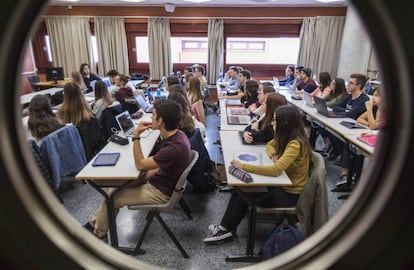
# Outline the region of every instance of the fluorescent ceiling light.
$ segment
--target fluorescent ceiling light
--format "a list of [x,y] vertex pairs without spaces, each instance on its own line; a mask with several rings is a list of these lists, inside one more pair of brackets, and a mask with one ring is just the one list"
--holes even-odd
[[212,0],[183,0],[187,2],[200,3],[211,1]]
[[135,3],[147,1],[145,0],[122,0],[120,1],[131,2]]
[[316,0],[319,2],[327,3],[336,2],[344,2],[347,0]]

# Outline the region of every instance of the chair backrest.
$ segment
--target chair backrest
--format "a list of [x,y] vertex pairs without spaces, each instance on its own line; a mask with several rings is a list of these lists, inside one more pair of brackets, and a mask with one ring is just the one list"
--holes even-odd
[[325,224],[329,220],[328,209],[328,201],[326,181],[326,175],[327,175],[324,158],[317,152],[312,152],[312,158],[313,164],[311,173],[308,181],[301,193],[301,194],[297,203],[296,210],[297,216],[306,236],[308,236]]
[[177,182],[174,190],[171,196],[169,202],[159,211],[167,211],[174,207],[178,202],[181,198],[186,186],[187,181],[187,177],[189,173],[197,161],[199,157],[199,153],[195,150],[191,150],[191,161],[190,163],[180,176]]

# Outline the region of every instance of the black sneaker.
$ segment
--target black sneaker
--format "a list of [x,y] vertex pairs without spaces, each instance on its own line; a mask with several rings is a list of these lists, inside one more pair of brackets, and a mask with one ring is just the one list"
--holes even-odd
[[210,237],[208,237],[203,240],[204,243],[213,243],[226,240],[230,240],[233,238],[234,234],[232,231],[228,230],[222,230],[219,225],[211,225],[209,226],[209,230],[213,235]]

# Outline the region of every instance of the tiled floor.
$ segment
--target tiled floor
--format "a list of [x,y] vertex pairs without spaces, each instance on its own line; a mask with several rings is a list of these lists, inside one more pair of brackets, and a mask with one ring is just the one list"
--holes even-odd
[[[162,267],[177,269],[225,269],[238,268],[250,265],[245,263],[229,263],[224,260],[227,255],[244,253],[246,245],[247,223],[245,219],[238,229],[238,238],[218,245],[206,245],[201,241],[208,236],[207,226],[212,223],[219,223],[227,205],[230,193],[216,191],[208,194],[185,194],[184,196],[192,211],[193,220],[188,220],[183,211],[178,208],[171,213],[161,214],[190,256],[189,260],[184,258],[156,220],[152,224],[144,242],[142,248],[146,250],[146,254],[136,256],[137,259]],[[82,224],[86,222],[98,206],[102,198],[92,187],[86,184],[78,183],[63,194],[64,205],[70,214]],[[141,211],[133,211],[123,208],[117,218],[118,237],[121,246],[134,247],[145,222],[145,213]],[[210,158],[220,163],[224,162],[220,151],[218,127],[219,117],[209,108],[207,112],[207,138],[206,145],[210,154]],[[257,253],[272,229],[272,224],[258,224],[255,247]],[[327,162],[328,182],[328,191],[334,186],[339,169],[331,162]],[[329,212],[330,216],[334,215],[344,201],[336,199],[338,194],[329,192]]]

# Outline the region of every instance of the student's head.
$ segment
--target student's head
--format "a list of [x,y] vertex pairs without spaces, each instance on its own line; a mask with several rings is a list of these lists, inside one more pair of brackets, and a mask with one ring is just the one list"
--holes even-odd
[[152,116],[152,127],[155,129],[159,129],[163,127],[165,130],[170,131],[177,129],[179,125],[181,115],[181,111],[179,105],[174,101],[167,99],[160,99],[162,100],[157,100],[154,104]]
[[123,74],[118,74],[115,78],[115,80],[116,86],[121,87],[125,87],[128,82],[129,81],[127,76]]
[[188,67],[185,67],[184,71],[184,75],[185,75],[189,73],[193,74],[192,73],[192,67],[190,66],[186,66]]
[[167,88],[169,91],[169,87],[173,85],[180,84],[180,82],[178,78],[179,77],[173,76],[168,76],[167,79]]
[[187,97],[182,95],[181,93],[175,92],[171,92],[168,96],[168,100],[170,100],[174,101],[180,106],[181,114],[181,118],[179,126],[179,128],[189,132],[191,133],[193,132],[195,127],[194,122],[192,118],[192,113],[190,105]]
[[251,74],[250,71],[246,70],[241,70],[243,71],[240,71],[239,75],[240,79],[239,80],[242,85],[244,83],[251,78]]
[[348,82],[347,91],[351,93],[355,91],[362,91],[362,90],[365,86],[367,79],[365,75],[361,74],[351,74]]
[[275,91],[273,85],[261,85],[259,86],[258,95],[258,102],[263,105],[266,100],[267,95],[270,93],[274,93]]
[[61,125],[52,110],[50,99],[47,95],[38,94],[32,98],[29,106],[29,110],[28,127],[33,137],[38,138],[42,138],[49,134],[52,130],[57,129],[54,127]]
[[281,106],[288,104],[286,98],[282,95],[274,92],[272,93],[267,94],[265,102],[263,105],[263,111],[265,112],[265,116],[263,122],[264,126],[270,125],[276,109]]
[[257,96],[257,92],[259,88],[259,84],[256,80],[248,79],[250,80],[246,80],[245,85],[245,93],[247,96],[248,97],[253,96]]
[[373,99],[373,103],[378,106],[382,105],[381,104],[381,92],[379,87],[375,88],[373,88],[373,93],[372,91]]
[[110,105],[112,102],[112,100],[109,94],[109,92],[106,85],[103,81],[97,81],[95,85],[95,89],[94,93],[95,97],[95,101],[100,100],[98,99],[103,99],[105,104]]
[[71,123],[75,125],[79,124],[83,120],[88,120],[91,118],[92,114],[91,110],[82,93],[79,86],[75,83],[69,82],[64,85],[63,93],[64,95],[63,102],[59,110],[59,114],[61,118],[64,123]]
[[290,141],[295,140],[299,141],[300,145],[300,151],[301,155],[308,155],[310,161],[311,155],[311,149],[309,139],[306,134],[304,128],[302,116],[299,112],[298,109],[293,106],[289,105],[285,105],[277,108],[275,112],[274,124],[275,132],[275,139],[277,147],[277,155],[280,156],[282,155],[287,145]]
[[321,90],[322,90],[329,86],[331,82],[331,77],[329,73],[327,72],[320,72],[318,76],[318,80],[320,85]]
[[186,88],[190,87],[189,86],[189,82],[192,77],[194,77],[194,74],[191,72],[187,72],[189,73],[186,73],[184,77],[185,79],[186,84]]
[[300,79],[301,74],[301,70],[302,71],[304,67],[302,66],[296,66],[295,71],[295,77],[299,79]]
[[332,80],[331,85],[332,92],[334,93],[334,97],[335,96],[346,93],[346,89],[345,80],[341,78],[336,78]]
[[205,72],[205,71],[204,67],[200,65],[196,65],[195,67],[194,65],[194,76],[199,77],[200,77],[204,76]]
[[300,74],[301,74],[301,78],[302,80],[306,80],[312,76],[312,70],[309,68],[303,68]]
[[106,75],[107,76],[109,77],[111,84],[115,84],[115,80],[116,76],[120,73],[117,70],[113,69],[109,71],[108,71]]
[[80,85],[82,81],[82,77],[81,73],[77,71],[73,71],[72,73],[71,71],[71,78],[72,82],[78,83]]
[[84,76],[86,76],[90,74],[90,70],[89,65],[90,64],[84,63],[80,65],[80,69],[79,72]]
[[237,77],[239,73],[239,69],[235,66],[231,66],[233,67],[230,67],[229,71],[229,75],[231,78],[235,78]]
[[295,67],[293,65],[289,65],[286,67],[285,74],[287,77],[288,77],[294,74],[295,71]]
[[174,92],[176,92],[186,97],[187,97],[187,94],[184,88],[181,84],[176,84],[169,86],[169,93],[170,93],[169,95]]
[[191,77],[189,81],[189,87],[188,92],[189,90],[189,95],[198,95],[198,91],[201,95],[201,84],[200,79],[199,79],[196,77]]

